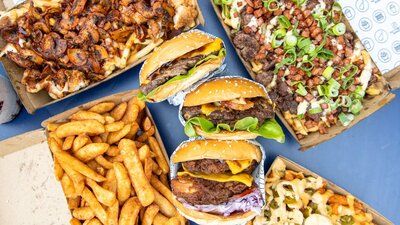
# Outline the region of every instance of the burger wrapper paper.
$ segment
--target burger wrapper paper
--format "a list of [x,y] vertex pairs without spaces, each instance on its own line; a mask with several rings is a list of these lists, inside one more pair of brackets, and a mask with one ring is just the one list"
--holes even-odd
[[[265,150],[261,144],[254,140],[243,140],[259,147],[261,151],[262,155],[262,158],[260,162],[254,170],[253,169],[252,175],[260,193],[262,193],[263,202],[263,206],[259,209],[251,209],[257,213],[261,213],[262,209],[265,205],[266,201],[265,192],[264,163],[266,155]],[[170,178],[171,180],[175,178],[176,177],[178,172],[181,167],[181,163],[174,163],[172,162],[172,158],[177,150],[181,148],[184,144],[197,140],[205,140],[204,138],[200,137],[193,137],[195,138],[191,138],[186,141],[182,142],[175,150],[170,159]],[[179,210],[178,211],[184,216],[186,215],[185,214]],[[209,225],[214,224],[210,220],[208,224]],[[244,224],[236,224],[239,225],[246,225]],[[219,221],[217,224],[221,224]]]

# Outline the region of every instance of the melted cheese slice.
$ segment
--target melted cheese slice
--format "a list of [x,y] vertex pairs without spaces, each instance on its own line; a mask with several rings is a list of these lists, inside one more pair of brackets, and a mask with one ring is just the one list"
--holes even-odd
[[200,48],[188,53],[181,57],[187,58],[185,57],[192,57],[198,55],[208,55],[214,52],[220,51],[222,43],[222,39],[218,38],[216,38],[213,42],[205,45]]
[[251,165],[251,160],[235,160],[233,161],[229,160],[224,161],[227,163],[230,170],[231,170],[232,174],[237,174],[241,172],[247,168]]
[[210,175],[206,174],[196,174],[186,171],[182,171],[184,172],[178,172],[178,176],[188,175],[192,177],[221,182],[227,182],[234,181],[242,183],[249,187],[252,185],[253,177],[247,174],[239,174],[235,175],[223,174],[214,174]]
[[207,116],[214,111],[218,109],[218,107],[212,104],[205,104],[201,106],[201,112]]

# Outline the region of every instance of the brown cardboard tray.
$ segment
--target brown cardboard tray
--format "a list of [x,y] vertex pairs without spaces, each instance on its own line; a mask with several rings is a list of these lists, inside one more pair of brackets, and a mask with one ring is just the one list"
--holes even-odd
[[[327,188],[331,190],[335,193],[342,195],[350,195],[352,194],[340,187],[328,180],[311,171],[292,161],[282,156],[277,156],[270,167],[266,173],[265,177],[266,181],[269,174],[270,174],[274,164],[275,164],[280,160],[285,164],[287,169],[292,170],[296,172],[301,172],[305,175],[307,176],[320,177],[325,181],[327,182]],[[360,200],[356,197],[359,201],[359,202],[363,204],[364,207],[366,212],[371,213],[373,217],[373,222],[378,225],[394,225],[392,222],[380,214],[378,212],[368,205]]]
[[[115,77],[141,63],[146,59],[148,55],[147,55],[130,64],[126,66],[124,69],[120,69],[115,71],[103,80],[99,82],[94,83],[76,92],[70,94],[60,99],[53,99],[48,95],[47,91],[43,90],[37,93],[31,93],[27,92],[25,86],[21,82],[24,70],[6,57],[1,57],[0,62],[3,66],[12,83],[13,87],[21,100],[22,103],[26,109],[30,114],[34,113],[36,110],[66,99],[84,91],[92,88]],[[0,11],[9,10],[18,5],[14,3],[19,1],[7,0],[0,0]],[[197,0],[194,0],[198,11],[198,15],[195,26],[191,30],[199,25],[204,25],[204,18],[201,11],[199,6]],[[0,47],[3,48],[6,43],[4,40],[0,39]]]
[[[11,177],[0,181],[7,181],[0,186],[0,224],[17,225],[44,224],[68,224],[71,216],[61,185],[55,178],[54,174],[52,154],[46,142],[47,136],[46,129],[42,128],[13,137],[0,142],[0,176]],[[60,122],[67,119],[70,115],[81,109],[86,109],[101,102],[108,101],[112,101],[117,104],[121,102],[126,101],[137,95],[138,90],[132,90],[101,98],[74,108],[54,116],[42,122],[43,127],[52,122]],[[169,164],[169,158],[162,140],[150,112],[146,106],[145,113],[151,120],[155,128],[155,132],[154,136],[157,140],[164,155]],[[1,170],[2,166],[9,166],[10,168],[6,170]],[[25,193],[21,196],[21,190]]]
[[[384,75],[388,84],[385,88],[384,92],[380,95],[372,98],[365,99],[363,103],[363,109],[359,115],[355,117],[353,121],[347,126],[335,125],[327,129],[329,133],[327,134],[320,134],[317,132],[310,133],[302,139],[298,139],[293,129],[290,125],[286,120],[281,112],[278,109],[276,113],[280,120],[291,134],[296,141],[300,144],[300,150],[304,151],[316,146],[317,145],[329,140],[339,134],[350,128],[380,109],[385,105],[392,101],[395,97],[395,95],[389,91],[400,87],[400,67],[397,67]],[[241,61],[252,78],[255,79],[256,74],[252,71],[252,67],[250,63],[246,62],[241,55],[238,49],[233,45],[232,34],[234,30],[224,23],[221,14],[222,13],[220,7],[215,4],[213,0],[210,0],[212,5],[219,20],[229,38],[239,57]],[[349,23],[346,24],[349,26]]]

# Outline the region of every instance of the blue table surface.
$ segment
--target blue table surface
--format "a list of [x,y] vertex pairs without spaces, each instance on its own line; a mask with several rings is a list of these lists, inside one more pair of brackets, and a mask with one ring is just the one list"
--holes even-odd
[[[286,141],[283,145],[273,141],[260,138],[256,139],[265,147],[267,153],[266,164],[268,168],[277,155],[282,155],[315,172],[345,189],[375,209],[394,223],[400,224],[400,115],[400,100],[397,98],[391,103],[342,134],[312,149],[305,152],[298,151],[299,145],[285,128]],[[83,93],[37,111],[34,115],[29,115],[24,109],[14,121],[0,126],[0,140],[8,138],[31,130],[40,128],[40,123],[47,118],[71,108],[90,101],[119,92],[139,88],[138,76],[140,65],[115,78]],[[170,105],[166,102],[148,105],[160,132],[169,155],[183,141],[187,139],[177,116],[178,108]],[[199,28],[223,39],[227,47],[228,54],[226,59],[227,69],[222,73],[226,75],[240,75],[245,77],[249,76],[239,59],[215,14],[209,1],[199,1],[205,20],[205,26]],[[400,91],[396,90],[395,94],[400,96]],[[0,73],[5,74],[2,67]]]

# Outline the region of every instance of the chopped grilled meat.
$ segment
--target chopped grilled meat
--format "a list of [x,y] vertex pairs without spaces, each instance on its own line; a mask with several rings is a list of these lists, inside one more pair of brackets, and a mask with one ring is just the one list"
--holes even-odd
[[[197,160],[187,161],[182,163],[185,168],[193,173],[212,174],[218,174],[229,173],[231,172],[228,165],[224,160],[212,159],[200,159],[202,160]],[[243,171],[245,173],[251,173],[258,163],[254,160],[253,159],[250,166]]]
[[[264,124],[265,120],[274,117],[274,112],[272,106],[268,103],[267,99],[261,98],[255,98],[250,100],[254,103],[254,107],[249,109],[240,111],[236,110],[226,109],[216,110],[210,113],[207,117],[215,126],[220,123],[224,123],[229,124],[233,128],[237,121],[246,117],[253,117],[258,118],[259,124]],[[203,115],[201,111],[201,107],[197,106],[192,107],[183,107],[182,112],[186,120],[187,120],[193,117]]]
[[259,51],[260,45],[254,35],[247,34],[242,31],[239,31],[235,36],[233,40],[234,45],[238,48],[240,49],[242,57],[246,60],[249,61],[253,60],[257,52]]
[[183,198],[189,203],[193,205],[204,205],[213,204],[217,205],[228,201],[233,196],[237,194],[243,193],[248,187],[244,184],[239,182],[231,181],[233,182],[221,182],[208,180],[200,178],[196,178],[188,176],[178,176],[171,181],[171,185],[173,193],[179,198]]
[[198,55],[196,56],[184,59],[177,59],[169,63],[167,63],[162,66],[156,71],[148,77],[151,81],[147,84],[141,86],[140,88],[142,92],[142,93],[147,94],[146,95],[159,86],[165,83],[170,79],[173,77],[180,75],[186,74],[190,69],[196,65],[196,63],[206,57],[203,55]]

